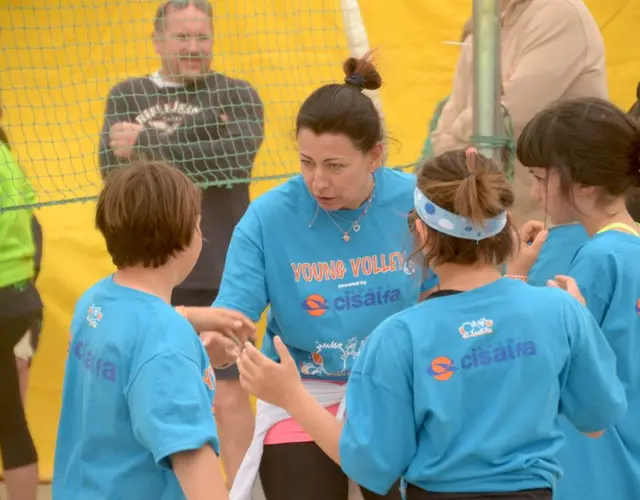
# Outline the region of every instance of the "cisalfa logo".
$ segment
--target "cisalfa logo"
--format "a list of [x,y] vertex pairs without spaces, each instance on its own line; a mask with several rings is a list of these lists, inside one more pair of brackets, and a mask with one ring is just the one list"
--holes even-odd
[[329,300],[318,294],[311,294],[302,302],[302,306],[310,316],[318,317],[324,315],[328,310],[332,309],[339,313],[356,309],[380,306],[393,303],[399,300],[401,296],[400,289],[378,287],[361,290],[347,290],[341,295]]
[[427,369],[427,372],[435,379],[439,381],[446,381],[450,379],[456,371],[463,371],[488,368],[493,365],[509,362],[515,362],[527,358],[537,356],[537,347],[535,342],[531,340],[515,340],[511,339],[504,342],[490,346],[474,348],[469,351],[461,357],[459,363],[454,362],[451,358],[444,356],[440,356],[433,359]]
[[310,316],[318,317],[324,315],[328,308],[325,298],[318,294],[313,294],[308,296],[302,304],[303,308],[307,311]]

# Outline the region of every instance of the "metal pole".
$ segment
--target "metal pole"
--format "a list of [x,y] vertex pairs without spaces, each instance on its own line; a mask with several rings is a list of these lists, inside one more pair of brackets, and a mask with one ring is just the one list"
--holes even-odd
[[474,32],[473,45],[474,83],[473,106],[473,133],[475,137],[480,138],[475,145],[480,153],[502,164],[502,148],[498,148],[481,138],[496,137],[502,137],[504,133],[504,124],[501,104],[502,86],[500,40],[500,0],[473,0],[473,20]]

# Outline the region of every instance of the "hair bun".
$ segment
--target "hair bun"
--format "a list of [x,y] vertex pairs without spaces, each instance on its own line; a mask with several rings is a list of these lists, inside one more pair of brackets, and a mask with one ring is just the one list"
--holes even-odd
[[350,75],[346,77],[345,78],[345,83],[351,85],[355,86],[361,89],[364,89],[366,81],[364,77],[364,76],[357,72],[355,72]]
[[353,86],[361,90],[376,90],[380,88],[382,84],[382,79],[375,66],[371,61],[371,51],[361,58],[350,57],[343,63],[343,70],[345,74],[345,85]]

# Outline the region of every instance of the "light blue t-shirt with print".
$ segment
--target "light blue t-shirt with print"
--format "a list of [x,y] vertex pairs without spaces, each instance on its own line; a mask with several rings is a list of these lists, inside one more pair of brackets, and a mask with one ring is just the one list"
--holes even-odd
[[589,240],[589,236],[585,228],[579,224],[568,224],[553,227],[549,229],[548,236],[535,263],[532,267],[527,277],[527,282],[535,286],[546,286],[548,280],[553,279],[558,275],[566,275],[568,271],[571,262],[582,245],[583,245]]
[[564,442],[558,416],[561,411],[582,432],[594,432],[611,426],[621,418],[627,408],[624,389],[616,374],[615,357],[597,323],[587,309],[562,289],[533,287],[523,282],[504,278],[474,290],[432,298],[387,319],[371,335],[352,371],[347,387],[345,421],[340,442],[340,464],[347,475],[363,487],[384,495],[401,475],[409,484],[431,492],[504,492],[553,487],[562,470],[555,456]]
[[[373,200],[366,214],[359,219],[360,231],[351,231],[349,241],[343,241],[343,234],[361,214],[364,208],[326,213],[308,192],[301,175],[264,194],[253,202],[233,233],[215,306],[237,310],[256,321],[269,305],[267,329],[262,349],[269,358],[278,359],[272,340],[277,334],[288,347],[303,377],[318,379],[342,380],[346,379],[365,339],[383,319],[417,302],[421,288],[422,271],[419,264],[407,259],[414,247],[406,216],[413,207],[413,194],[416,183],[415,176],[387,168],[375,171],[375,187]],[[436,284],[432,275],[422,286],[428,289]]]
[[85,293],[77,302],[71,326],[71,334],[63,388],[62,404],[56,445],[53,481],[53,498],[60,499],[104,500],[184,500],[185,496],[171,467],[170,458],[174,453],[199,449],[208,444],[218,453],[218,438],[212,409],[215,390],[215,378],[206,352],[191,325],[168,304],[156,296],[117,285],[110,276],[101,281]]
[[558,455],[566,474],[558,483],[555,498],[559,500],[623,500],[640,498],[640,281],[640,237],[619,231],[611,230],[594,236],[579,251],[571,264],[568,274],[576,280],[590,310],[601,327],[617,358],[617,372],[626,390],[629,406],[625,417],[607,430],[600,439],[592,440],[567,429],[567,444]]

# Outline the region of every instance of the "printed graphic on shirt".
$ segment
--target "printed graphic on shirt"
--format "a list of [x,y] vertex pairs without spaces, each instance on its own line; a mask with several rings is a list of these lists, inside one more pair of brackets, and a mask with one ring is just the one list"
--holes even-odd
[[92,328],[97,328],[98,323],[102,320],[103,316],[101,308],[93,304],[89,307],[86,319],[89,324]]
[[489,367],[496,364],[520,361],[537,355],[537,347],[535,341],[531,340],[518,340],[510,339],[505,342],[501,342],[480,347],[475,347],[462,356],[458,363],[446,356],[439,356],[432,360],[426,371],[434,378],[439,381],[445,381],[451,379],[454,374],[460,370],[464,371],[482,369]]
[[341,259],[308,263],[291,263],[295,281],[299,283],[303,282],[307,283],[342,280],[348,274],[355,279],[361,280],[360,283],[367,284],[363,279],[369,276],[394,272],[401,269],[407,274],[411,273],[410,266],[404,267],[404,257],[400,250],[386,254],[376,255],[352,258],[346,262]]
[[[203,376],[203,380],[205,384],[210,391],[215,391],[216,386],[216,382],[215,373],[210,364],[204,372]],[[212,400],[211,411],[214,416],[215,414],[215,399]]]
[[324,342],[316,342],[316,351],[310,354],[311,361],[303,362],[300,368],[301,374],[309,376],[346,376],[349,372],[349,368],[358,356],[364,345],[367,339],[359,340],[354,337],[349,339],[346,343],[336,341]]
[[463,339],[469,339],[484,335],[493,334],[493,320],[485,318],[481,318],[477,320],[469,321],[462,323],[458,329],[459,333],[461,334]]
[[214,371],[211,366],[210,364],[204,372],[203,376],[203,380],[205,384],[210,391],[214,391],[216,386],[215,372]]
[[390,253],[352,258],[345,262],[341,259],[306,263],[291,263],[291,267],[296,283],[319,283],[335,281],[341,281],[337,286],[338,291],[330,296],[318,293],[311,293],[302,301],[301,306],[309,316],[320,317],[331,311],[341,313],[359,309],[390,304],[398,301],[401,297],[401,289],[392,285],[376,286],[370,282],[371,277],[402,271],[405,276],[412,276],[415,272],[415,265],[405,261],[402,251],[395,251]]
[[311,316],[317,317],[322,316],[328,311],[334,309],[337,313],[393,303],[399,300],[401,296],[400,288],[381,287],[352,290],[347,290],[342,292],[337,296],[329,300],[318,294],[313,294],[309,296],[303,301],[302,306],[307,312]]
[[169,134],[174,133],[177,128],[184,124],[186,116],[198,114],[202,112],[202,108],[189,104],[178,101],[174,101],[170,103],[161,103],[146,109],[136,116],[135,121],[144,126]]
[[69,352],[69,357],[70,361],[77,363],[87,375],[95,377],[111,383],[115,382],[117,377],[117,368],[115,363],[103,357],[103,355],[92,348],[91,344],[82,340],[72,341]]

